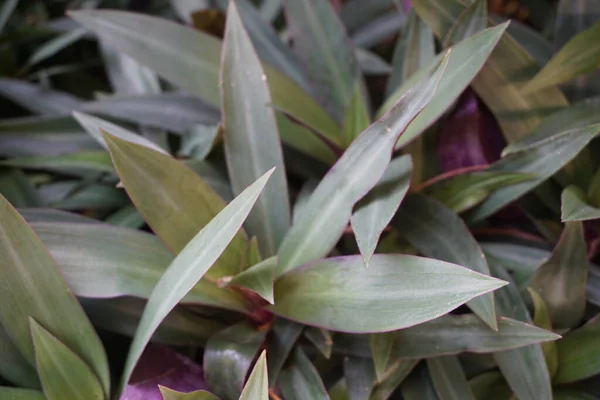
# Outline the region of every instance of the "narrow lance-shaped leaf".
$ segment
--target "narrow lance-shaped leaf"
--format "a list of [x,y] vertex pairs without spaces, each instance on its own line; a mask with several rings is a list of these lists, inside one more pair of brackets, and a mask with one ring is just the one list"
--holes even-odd
[[544,67],[522,90],[526,93],[533,92],[551,86],[566,82],[574,78],[595,71],[600,65],[600,45],[597,39],[600,35],[600,21],[589,28],[572,38]]
[[[552,398],[552,390],[550,377],[542,349],[540,345],[531,345],[523,347],[494,353],[494,358],[511,389],[518,398]],[[496,292],[495,296],[498,313],[503,316],[507,316],[528,323],[532,322],[519,290],[511,279],[509,275],[500,264],[490,261],[489,265],[493,275],[510,282],[507,286]]]
[[128,381],[135,365],[154,332],[160,323],[175,306],[180,301],[215,262],[231,241],[247,216],[267,181],[272,171],[269,171],[230,203],[198,233],[178,255],[158,282],[149,299],[129,351],[118,393],[119,395]]
[[588,264],[587,255],[587,249],[583,232],[583,226],[581,222],[566,222],[563,232],[550,258],[538,268],[531,281],[530,286],[538,292],[547,305],[554,326],[559,329],[575,327],[584,315],[586,300],[586,281]]
[[359,78],[359,67],[355,57],[353,49],[342,24],[330,3],[325,0],[285,0],[284,5],[284,10],[296,52],[302,61],[313,84],[314,89],[318,94],[326,108],[330,111],[337,121],[342,121],[346,108],[350,104],[355,84]]
[[[548,309],[542,297],[534,289],[528,288],[528,291],[533,303],[534,313],[534,318],[533,322],[538,326],[544,329],[551,331],[552,329],[552,323]],[[550,375],[552,377],[556,374],[558,367],[558,358],[556,342],[553,341],[547,342],[541,344],[544,354]]]
[[[220,107],[220,98],[218,84],[221,50],[221,42],[213,36],[167,20],[162,18],[126,12],[109,10],[79,10],[68,14],[79,23],[98,34],[100,38],[139,62],[149,67],[165,78],[198,96],[206,102],[216,107]],[[285,110],[321,132],[331,132],[337,130],[336,122],[303,90],[283,74],[268,65],[264,65],[275,108]],[[300,149],[305,148],[291,137],[289,143]]]
[[225,400],[236,400],[242,391],[245,379],[254,359],[258,353],[266,335],[266,330],[259,330],[246,323],[242,322],[231,326],[215,334],[206,344],[203,359],[204,374],[210,390]]
[[[401,206],[394,223],[410,243],[418,249],[423,255],[463,266],[483,274],[489,275],[489,268],[482,250],[462,220],[455,214],[435,200],[421,195],[411,195],[406,198]],[[496,317],[493,293],[478,297],[466,304],[493,329],[497,329]]]
[[487,27],[487,0],[475,0],[471,5],[464,9],[454,23],[452,27],[445,36],[444,43],[444,47],[448,47],[454,45],[480,31]]
[[455,356],[444,356],[442,357],[431,358],[426,361],[431,379],[438,396],[442,400],[475,400],[470,388],[464,371],[457,357]]
[[388,372],[382,381],[374,385],[371,395],[370,400],[387,400],[393,394],[415,367],[418,364],[419,360],[403,360],[401,359],[394,363],[390,368]]
[[231,1],[228,10],[227,22],[222,54],[220,85],[223,112],[225,152],[230,180],[234,194],[238,194],[246,187],[271,168],[276,167],[274,174],[248,218],[246,225],[250,233],[257,236],[262,255],[268,257],[274,255],[291,223],[291,215],[286,177],[282,153],[274,111],[270,105],[271,97],[264,72],[241,20],[234,1]]
[[417,72],[431,63],[435,56],[435,47],[434,38],[432,32],[413,10],[411,10],[395,48],[392,60],[392,71],[388,81],[386,90],[387,96],[392,95],[409,77]]
[[31,318],[30,322],[32,339],[34,344],[37,369],[46,397],[50,400],[70,399],[77,400],[103,400],[105,396],[101,384],[88,365],[63,343]]
[[284,239],[279,251],[280,263],[277,271],[279,275],[299,265],[325,256],[334,246],[342,235],[350,218],[353,205],[368,192],[384,174],[390,161],[394,145],[406,128],[426,105],[434,94],[448,62],[448,54],[441,63],[426,79],[417,84],[402,97],[395,106],[380,120],[372,125],[355,140],[316,188],[305,207],[302,218],[294,224]]
[[223,286],[227,287],[231,285],[245,288],[254,292],[271,304],[274,302],[273,283],[275,275],[274,273],[278,263],[278,256],[274,256],[250,266],[248,269],[239,273]]
[[296,343],[305,326],[282,318],[278,318],[273,325],[271,334],[267,343],[267,347],[269,355],[268,362],[268,374],[273,385],[277,381],[280,371]]
[[2,32],[7,23],[10,18],[10,17],[18,4],[19,0],[7,0],[0,8],[0,33]]
[[282,371],[278,382],[282,392],[286,400],[301,400],[305,399],[324,400],[329,400],[329,396],[325,389],[324,385],[318,372],[301,348],[297,347],[294,352],[289,365]]
[[350,356],[344,358],[343,363],[344,375],[348,388],[349,400],[369,400],[371,392],[376,381],[376,376],[372,360],[367,358]]
[[3,272],[0,287],[0,320],[5,330],[26,359],[33,365],[35,364],[34,346],[29,331],[29,316],[42,324],[89,365],[93,372],[100,381],[105,394],[109,393],[109,374],[107,361],[103,346],[94,329],[60,273],[54,261],[34,232],[17,212],[4,198],[0,195],[0,264]]
[[269,400],[269,388],[267,372],[266,355],[266,351],[263,351],[255,365],[241,394],[239,400]]
[[12,400],[46,400],[43,392],[35,390],[26,389],[10,387],[0,387],[0,397]]
[[534,189],[573,159],[600,131],[600,123],[589,126],[578,128],[556,133],[551,139],[541,142],[534,147],[509,155],[493,164],[487,171],[494,172],[517,172],[537,175],[534,179],[521,183],[498,189],[492,193],[485,201],[467,215],[467,220],[478,221],[488,217],[505,206]]
[[0,376],[21,387],[36,389],[40,389],[40,383],[35,370],[31,364],[25,359],[4,328],[0,325]]
[[[104,133],[104,138],[110,150],[115,167],[128,193],[134,204],[156,234],[174,254],[178,254],[188,243],[195,234],[223,209],[224,202],[196,173],[171,157]],[[225,275],[234,275],[245,267],[242,264],[247,242],[244,232],[242,230],[234,236],[231,244],[208,274],[208,278],[219,278]]]
[[585,193],[577,185],[570,185],[563,190],[561,197],[561,219],[563,222],[574,221],[583,221],[596,219],[600,219],[600,208],[591,205]]
[[382,381],[387,370],[390,360],[396,336],[393,332],[386,332],[382,333],[369,335],[369,341],[374,365],[377,378],[378,381]]
[[[505,31],[507,24],[503,24],[496,27],[487,29],[479,33],[451,48],[452,54],[438,90],[431,100],[429,104],[408,128],[406,132],[398,141],[396,148],[401,148],[405,146],[421,134],[438,119],[444,112],[450,108],[464,91],[481,69]],[[378,115],[390,109],[403,93],[427,74],[428,68],[424,68],[413,75],[387,99],[380,109]],[[442,55],[438,55],[435,59],[431,61],[431,65],[438,63]]]
[[581,328],[569,333],[561,340],[557,342],[559,368],[555,377],[555,382],[560,384],[573,382],[585,379],[591,377],[600,373],[600,344],[598,340],[600,333],[600,318],[597,316]]
[[[108,298],[124,296],[131,296],[146,298],[150,296],[154,287],[173,259],[172,255],[155,236],[144,232],[101,224],[63,222],[59,223],[45,222],[33,222],[31,226],[55,260],[73,293],[78,296],[90,298]],[[226,309],[243,312],[247,309],[244,297],[230,290],[219,289],[212,281],[200,280],[182,300],[187,303],[204,304]]]
[[80,107],[83,102],[74,96],[65,92],[47,89],[40,85],[14,79],[4,78],[0,78],[0,95],[10,100],[35,113],[46,115],[62,115],[67,114]]
[[367,267],[382,233],[392,219],[409,188],[411,179],[412,167],[411,157],[408,155],[391,160],[383,176],[373,189],[356,204],[356,209],[351,218],[351,224],[362,256]]
[[30,67],[43,61],[49,58],[84,37],[86,33],[85,27],[68,31],[44,43],[32,53],[27,62],[27,66]]
[[[566,99],[560,90],[556,87],[549,87],[547,90],[525,95],[520,91],[527,78],[533,76],[538,69],[536,62],[530,54],[509,35],[504,34],[500,39],[494,51],[473,81],[473,86],[476,91],[497,118],[505,137],[511,142],[523,137],[532,131],[551,110],[568,105]],[[412,6],[439,38],[444,38],[466,7],[457,0],[412,0]],[[497,27],[506,27],[506,23]]]
[[326,359],[330,359],[332,353],[333,341],[331,332],[325,329],[313,327],[306,327],[304,330],[304,335],[321,353]]
[[325,259],[313,262],[284,274],[275,283],[275,303],[272,309],[274,313],[299,322],[337,331],[364,333],[384,332],[409,327],[443,315],[474,297],[486,293],[504,285],[501,281],[446,262],[407,255],[376,255],[372,257],[370,269],[365,269],[361,256],[351,256]]
[[441,400],[437,394],[429,373],[424,363],[415,368],[405,381],[401,384],[401,390],[404,400]]
[[344,121],[342,127],[343,138],[342,142],[346,147],[369,126],[371,122],[368,107],[363,96],[363,91],[361,86],[356,81],[353,91],[350,103],[345,111]]

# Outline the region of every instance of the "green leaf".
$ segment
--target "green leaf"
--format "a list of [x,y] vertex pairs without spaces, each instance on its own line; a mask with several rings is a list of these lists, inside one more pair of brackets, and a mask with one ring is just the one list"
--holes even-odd
[[512,397],[512,392],[506,383],[501,373],[494,371],[488,372],[479,375],[469,381],[472,393],[477,400],[508,400]]
[[[117,171],[133,203],[157,235],[174,254],[178,254],[201,228],[206,226],[224,207],[224,202],[196,173],[168,155],[161,154],[147,148],[105,134],[104,138],[109,148]],[[207,278],[216,279],[228,275],[234,275],[244,269],[243,260],[246,248],[246,235],[241,231],[235,235],[231,244],[208,274]]]
[[589,393],[583,390],[579,389],[555,389],[553,395],[554,400],[593,400],[597,398],[596,394]]
[[9,387],[0,387],[0,398],[7,400],[45,400],[44,393],[34,390],[25,389]]
[[393,358],[413,359],[426,358],[445,355],[455,355],[463,352],[484,353],[503,351],[537,343],[555,340],[561,337],[551,332],[529,324],[503,317],[498,318],[498,331],[493,331],[474,315],[467,314],[465,315],[449,315],[409,328],[401,330],[395,333],[395,344],[392,354]]
[[[360,256],[349,256],[319,260],[289,272],[279,278],[275,283],[275,304],[272,308],[274,313],[296,321],[333,330],[360,333],[374,333],[404,328],[424,322],[444,314],[475,297],[501,287],[506,283],[446,262],[406,255],[374,255],[369,270],[365,269]],[[427,293],[427,296],[414,296],[416,292]],[[364,317],[358,319],[354,317],[359,313]]]
[[333,341],[331,332],[327,330],[321,328],[311,327],[306,327],[304,330],[304,336],[315,345],[315,346],[321,353],[326,359],[330,359],[332,353]]
[[[216,107],[220,106],[218,82],[221,50],[221,41],[210,35],[160,18],[119,11],[99,10],[72,11],[69,15],[78,22],[96,33],[100,38],[134,59],[151,68],[164,78],[197,95],[207,103]],[[291,80],[274,68],[264,65],[265,70],[275,108],[286,110],[320,132],[335,132],[338,126],[317,103]],[[287,138],[282,127],[280,126],[282,137]],[[289,143],[297,145],[297,141],[293,140]]]
[[585,379],[600,373],[600,345],[598,338],[600,331],[600,318],[596,317],[582,327],[574,331],[569,333],[561,340],[557,342],[559,368],[553,380],[558,384],[574,382]]
[[163,154],[168,154],[164,149],[142,136],[132,132],[117,125],[97,117],[92,116],[84,113],[75,111],[72,115],[86,131],[103,147],[108,150],[109,150],[108,144],[106,143],[102,132],[107,132],[125,141],[138,144]]
[[346,110],[352,99],[355,85],[359,77],[360,71],[352,45],[347,37],[343,26],[330,3],[325,0],[289,0],[284,3],[284,9],[290,33],[294,42],[294,49],[303,63],[314,88],[336,120],[341,122]]
[[2,32],[16,7],[18,4],[19,0],[7,0],[0,8],[0,33]]
[[[538,66],[542,66],[548,62],[554,53],[552,45],[544,34],[527,24],[511,17],[510,25],[507,29],[507,31],[534,59]],[[490,15],[491,20],[498,24],[506,21],[506,18],[495,15]]]
[[[567,106],[567,100],[557,87],[551,87],[544,91],[524,95],[521,90],[525,82],[539,70],[535,61],[530,54],[509,35],[504,35],[499,41],[493,52],[473,82],[473,87],[496,117],[508,142],[512,142],[526,135],[551,111],[557,108]],[[415,0],[412,4],[416,11],[438,37],[444,38],[466,7],[455,0]],[[497,27],[506,27],[505,23]]]
[[[109,298],[129,295],[149,299],[153,289],[169,265],[173,261],[173,257],[165,248],[156,237],[144,232],[100,224],[36,222],[30,225],[55,260],[72,291],[78,296],[90,298]],[[214,283],[201,279],[182,300],[187,303],[205,304],[227,309],[244,312],[246,307],[244,297],[232,291],[220,289]]]
[[383,380],[374,386],[369,400],[387,400],[393,394],[415,367],[420,360],[399,360],[390,367],[388,372]]
[[87,31],[83,28],[78,28],[64,33],[44,43],[33,52],[26,63],[28,67],[30,67],[43,61],[51,57],[62,50],[70,46],[70,45],[83,38]]
[[600,34],[600,21],[572,38],[544,67],[535,77],[528,82],[526,86],[522,89],[524,93],[530,93],[555,85],[566,82],[576,77],[595,71],[600,65],[600,45],[596,39]]
[[67,114],[81,106],[82,102],[71,94],[47,89],[42,86],[19,80],[6,78],[0,78],[0,95],[25,108],[35,113],[46,115],[62,115]]
[[3,297],[0,303],[0,318],[2,325],[26,359],[32,364],[35,362],[34,348],[29,331],[29,317],[34,318],[53,332],[55,336],[71,349],[88,364],[101,383],[104,393],[109,394],[109,376],[107,359],[101,342],[78,302],[75,299],[52,258],[33,231],[16,211],[4,198],[0,195],[0,265],[2,265]]
[[356,48],[356,57],[358,62],[360,66],[361,71],[366,75],[387,75],[391,73],[392,69],[390,65],[382,58],[377,54],[368,50],[360,48]]
[[388,369],[388,365],[392,354],[392,350],[395,343],[396,334],[389,332],[382,333],[369,335],[369,342],[378,383],[382,381]]
[[434,38],[432,32],[412,9],[408,16],[407,21],[402,30],[400,38],[397,42],[394,51],[392,61],[392,71],[387,84],[386,92],[388,96],[392,95],[408,78],[423,68],[427,67],[431,63],[435,56],[435,47]]
[[600,207],[600,166],[596,172],[592,180],[588,189],[588,193],[587,194],[590,201],[594,206]]
[[360,0],[350,0],[344,3],[340,11],[340,17],[346,27],[349,31],[353,31],[362,26],[370,22],[378,16],[388,11],[393,4],[393,0],[374,0],[367,2]]
[[442,400],[438,396],[433,385],[433,383],[427,369],[423,363],[415,368],[401,386],[401,390],[404,400]]
[[[549,372],[544,357],[541,345],[530,345],[520,348],[494,353],[494,358],[507,382],[517,398],[552,398],[552,391]],[[498,314],[532,324],[531,319],[518,289],[502,266],[490,260],[489,265],[493,275],[511,283],[500,290],[496,291],[495,296]]]
[[79,125],[73,118],[65,116],[55,117],[42,116],[0,120],[0,155],[11,157],[41,155],[55,155],[73,152],[100,149],[98,145]]
[[[552,330],[552,324],[549,312],[545,302],[535,289],[528,288],[528,291],[533,302],[534,312],[534,321],[535,325],[550,331]],[[541,345],[551,378],[556,374],[558,367],[558,358],[556,342],[546,342],[541,344]]]
[[97,378],[87,364],[62,342],[45,329],[32,318],[30,319],[31,334],[34,346],[37,369],[46,397],[50,400],[72,399],[77,400],[101,400],[106,398],[101,385]]
[[[307,79],[298,59],[290,47],[282,41],[273,27],[262,18],[259,12],[253,4],[247,0],[236,0],[236,5],[244,25],[261,60],[262,60],[284,73],[305,90],[309,92],[309,87]],[[226,10],[229,0],[218,0],[218,4],[222,10]]]
[[571,185],[564,189],[561,196],[561,221],[565,222],[574,221],[583,221],[596,219],[600,219],[600,208],[592,206],[588,200],[586,194],[577,185]]
[[227,287],[231,285],[245,288],[254,292],[271,304],[274,304],[273,283],[275,276],[274,272],[278,264],[278,256],[274,256],[253,265],[246,270],[239,273],[224,285]]
[[342,129],[342,143],[346,146],[350,145],[355,138],[370,125],[370,117],[368,107],[363,96],[363,93],[360,85],[356,81],[350,103],[345,111]]
[[135,229],[140,229],[145,225],[145,221],[133,205],[128,205],[124,207],[108,216],[104,221],[105,223],[113,225],[118,226]]
[[[487,29],[474,35],[470,38],[451,48],[451,55],[445,72],[441,80],[437,91],[421,114],[417,116],[397,142],[396,148],[401,148],[408,144],[440,118],[443,113],[451,107],[478,73],[490,55],[506,29],[506,24],[493,28]],[[417,82],[422,79],[428,68],[425,68],[412,76],[388,98],[380,109],[378,115],[391,108],[398,98]],[[439,62],[440,55],[431,61],[431,66]]]
[[302,400],[306,399],[317,400],[329,400],[329,397],[319,374],[312,363],[301,349],[297,347],[294,352],[289,364],[286,368],[282,370],[278,382],[281,390],[286,400]]
[[19,208],[18,210],[21,215],[28,223],[32,224],[38,222],[69,222],[76,223],[99,224],[100,221],[79,214],[48,208]]
[[23,356],[10,337],[5,329],[0,324],[0,376],[21,387],[37,389],[41,388],[35,369],[28,362]]
[[114,170],[109,155],[103,151],[94,151],[92,152],[80,152],[49,156],[35,156],[31,157],[15,158],[0,162],[0,165],[12,166],[27,169],[43,169],[68,175],[83,176],[96,176],[103,173],[114,174]]
[[487,28],[487,1],[483,0],[476,0],[463,10],[445,36],[444,43],[444,47],[449,47],[458,44],[459,42],[472,36],[476,33]]
[[[425,256],[460,265],[482,274],[489,275],[489,268],[482,250],[462,220],[455,214],[437,201],[421,195],[411,195],[405,199],[398,213],[394,223],[404,235],[408,241],[420,251]],[[493,329],[497,329],[496,315],[494,307],[494,295],[490,293],[484,296],[478,297],[466,304]]]
[[240,400],[269,400],[269,389],[266,359],[266,352],[263,351],[251,373],[239,399]]
[[[196,234],[172,262],[156,285],[149,299],[134,337],[125,364],[123,376],[117,393],[120,394],[127,383],[138,360],[151,337],[162,321],[175,306],[193,287],[216,261],[234,237],[244,221],[267,181],[272,171],[270,171],[239,195],[203,228]],[[107,137],[111,146],[116,143],[115,139]]]
[[528,181],[499,189],[495,191],[481,204],[467,215],[467,219],[471,221],[479,221],[490,216],[500,209],[534,189],[573,159],[600,131],[600,123],[590,126],[568,130],[560,133],[532,148],[509,155],[491,165],[488,171],[493,172],[507,172],[535,174],[536,178]]
[[457,357],[455,356],[446,356],[427,359],[426,363],[435,389],[440,400],[475,400],[474,396],[470,388],[464,371]]
[[539,267],[532,278],[530,286],[538,292],[548,307],[554,327],[561,329],[574,327],[578,325],[584,314],[586,302],[586,282],[588,261],[587,260],[587,248],[583,231],[583,224],[579,222],[566,222],[561,236],[550,258]]
[[426,105],[435,92],[448,61],[447,56],[438,67],[425,79],[416,84],[414,88],[406,93],[398,102],[382,119],[372,125],[355,140],[316,188],[305,207],[304,217],[294,224],[286,236],[279,250],[280,262],[277,273],[279,275],[297,266],[324,256],[333,248],[343,233],[351,216],[352,208],[383,176],[390,161],[394,144],[410,123]]
[[376,379],[373,363],[371,359],[351,356],[352,357],[345,357],[343,361],[344,376],[348,386],[349,400],[369,400],[372,389]]
[[533,179],[535,175],[529,174],[505,172],[491,172],[483,171],[477,172],[460,174],[433,184],[425,188],[424,192],[435,198],[456,213],[461,213],[476,206],[482,202],[494,191],[501,188]]
[[[205,345],[208,339],[217,332],[223,329],[224,325],[210,316],[199,313],[204,310],[198,307],[192,312],[183,307],[177,307],[170,312],[157,329],[152,337],[152,341],[176,346]],[[89,318],[96,327],[130,337],[134,335],[146,304],[145,300],[132,297],[121,297],[112,299],[84,299],[80,300]]]
[[0,193],[15,207],[38,207],[43,205],[44,201],[28,177],[22,170],[14,168],[0,168]]
[[381,235],[392,219],[410,186],[412,170],[411,156],[407,155],[395,159],[390,162],[384,174],[374,188],[358,202],[351,218],[351,224],[364,262],[367,267],[379,241]]
[[165,387],[159,385],[160,392],[163,397],[163,400],[219,400],[218,397],[206,391],[201,390],[187,393],[178,392]]
[[45,203],[53,207],[66,210],[79,210],[94,209],[109,210],[131,204],[123,190],[117,188],[113,185],[109,185],[82,180],[63,180],[61,181],[55,181],[38,187],[38,193]]
[[258,200],[246,223],[247,228],[251,235],[257,236],[262,255],[269,257],[275,254],[291,223],[291,213],[289,204],[288,191],[282,151],[279,139],[274,111],[270,106],[271,97],[264,72],[233,1],[229,5],[223,51],[221,73],[221,94],[223,114],[225,154],[231,183],[234,194],[238,194],[268,170],[275,167],[274,175]]
[[259,352],[266,335],[266,330],[261,331],[243,322],[227,328],[217,333],[208,340],[203,357],[203,366],[206,381],[211,391],[225,400],[236,400],[242,391],[245,379],[254,359]]
[[269,354],[268,363],[268,374],[273,385],[277,382],[279,374],[293,347],[303,331],[304,326],[281,318],[277,318],[274,324],[269,338],[267,344],[267,350]]
[[[217,124],[220,120],[220,115],[217,109],[194,96],[185,94],[172,93],[144,94],[138,95],[117,95],[108,97],[92,102],[82,104],[81,111],[88,113],[98,114],[116,119],[149,127],[161,128],[178,133],[183,133],[197,124],[212,125]],[[134,62],[129,58],[129,62]],[[137,91],[142,91],[138,87]]]

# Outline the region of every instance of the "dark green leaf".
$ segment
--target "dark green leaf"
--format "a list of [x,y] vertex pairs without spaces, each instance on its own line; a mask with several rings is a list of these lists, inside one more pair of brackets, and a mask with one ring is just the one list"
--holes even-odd
[[596,219],[600,219],[600,208],[591,205],[585,193],[578,186],[572,185],[564,189],[561,196],[561,219],[563,222],[572,221],[583,221]]
[[316,400],[329,400],[329,397],[317,370],[305,354],[300,348],[296,348],[288,366],[280,372],[279,385],[286,400],[303,400],[307,399]]
[[[405,199],[396,217],[395,224],[410,243],[414,246],[425,256],[460,265],[485,275],[489,275],[489,268],[482,250],[477,243],[462,220],[454,213],[435,200],[421,195],[411,195]],[[494,297],[492,293],[471,300],[467,305],[485,322],[493,329],[497,329],[496,316],[494,306]]]
[[95,151],[93,152],[81,152],[52,156],[40,156],[16,158],[0,162],[0,165],[12,166],[27,169],[42,169],[56,172],[68,175],[83,176],[96,176],[102,173],[114,174],[114,170],[109,155],[103,151]]
[[457,44],[461,41],[468,38],[487,27],[487,0],[474,0],[468,7],[463,10],[456,20],[453,25],[445,36],[444,43],[444,47],[448,47]]
[[203,365],[205,377],[210,390],[225,400],[236,400],[242,391],[245,379],[254,359],[258,353],[266,335],[266,331],[260,331],[246,323],[240,323],[217,333],[208,340],[203,357]]
[[25,357],[32,365],[35,361],[34,349],[29,329],[29,317],[34,318],[46,327],[60,340],[71,349],[88,364],[101,383],[104,393],[109,394],[109,375],[107,361],[103,346],[81,307],[72,294],[52,258],[34,232],[10,204],[0,195],[0,235],[1,239],[0,264],[3,270],[2,277],[2,301],[0,301],[0,318],[4,328]]
[[401,386],[401,390],[404,400],[442,400],[438,396],[433,385],[433,383],[427,369],[423,363],[415,368]]
[[477,400],[508,400],[512,397],[512,392],[506,383],[501,373],[494,371],[490,372],[487,372],[477,376],[469,381],[472,393]]
[[528,82],[526,86],[522,89],[524,93],[530,93],[555,85],[568,81],[574,78],[595,71],[600,65],[600,45],[596,39],[600,34],[600,21],[572,38],[544,67],[533,79]]
[[570,328],[578,325],[585,311],[586,299],[586,280],[588,263],[587,258],[587,249],[583,232],[583,226],[581,222],[566,222],[563,232],[550,258],[537,269],[530,283],[531,287],[538,292],[548,307],[554,327],[559,329]]
[[557,342],[559,368],[557,373],[554,378],[556,383],[567,383],[585,379],[600,373],[600,343],[598,340],[600,333],[600,318],[596,317],[581,328],[569,333],[561,340]]
[[273,176],[258,200],[246,223],[247,228],[251,235],[257,236],[261,252],[266,258],[274,255],[291,224],[291,213],[289,203],[287,183],[281,148],[274,111],[270,106],[271,97],[264,72],[241,20],[234,1],[229,6],[223,50],[221,73],[221,94],[223,114],[225,153],[231,185],[235,196],[271,168],[276,168]]
[[388,365],[392,354],[392,350],[395,343],[396,335],[392,332],[383,332],[385,333],[372,334],[369,336],[369,340],[373,361],[378,382],[382,381],[388,369]]
[[346,380],[348,388],[349,400],[369,400],[372,389],[376,381],[375,372],[372,360],[367,358],[349,356],[344,358],[343,364],[345,380]]
[[382,381],[376,384],[373,389],[369,400],[387,400],[392,395],[405,379],[412,371],[419,361],[420,360],[399,360],[389,367],[388,372]]
[[[267,181],[272,171],[271,170],[238,196],[204,227],[196,234],[172,262],[156,285],[149,299],[133,339],[125,365],[123,376],[117,394],[120,395],[129,380],[134,367],[151,337],[162,321],[193,287],[216,261],[234,237],[244,221]],[[111,146],[115,143],[113,138],[106,136]]]
[[38,207],[43,205],[43,200],[25,173],[19,169],[13,168],[0,168],[0,193],[15,207]]
[[29,362],[25,359],[4,328],[0,324],[0,376],[21,387],[37,389],[41,387],[35,370]]
[[327,360],[331,357],[333,342],[332,335],[328,330],[320,328],[312,327],[306,327],[304,331],[304,336],[309,339]]
[[[529,293],[533,303],[534,313],[534,317],[533,321],[535,325],[547,330],[552,331],[552,323],[548,309],[543,299],[535,290],[528,288]],[[541,344],[541,345],[551,378],[556,374],[558,367],[558,361],[557,346],[556,342],[546,342]]]
[[43,393],[35,390],[23,389],[19,388],[7,387],[0,387],[0,397],[4,400],[46,400]]
[[367,268],[381,235],[392,219],[410,186],[412,170],[412,162],[410,156],[406,155],[392,160],[381,178],[375,187],[356,204],[355,210],[351,218],[351,224],[363,259]]
[[277,382],[279,374],[292,349],[303,330],[304,326],[278,317],[274,323],[271,334],[267,343],[267,349],[269,354],[268,363],[268,374],[273,385]]
[[[271,309],[277,314],[296,321],[333,330],[362,333],[382,332],[416,325],[444,314],[475,297],[501,287],[506,283],[442,261],[405,255],[373,255],[370,268],[365,270],[361,256],[350,256],[320,260],[291,271],[280,277],[275,283],[275,304]],[[428,295],[415,297],[416,292]],[[354,317],[359,313],[364,317],[358,319]]]
[[104,400],[106,396],[100,383],[95,375],[85,362],[63,343],[31,318],[30,323],[32,340],[34,345],[37,370],[46,396],[48,400],[61,400],[65,399],[80,400]]
[[258,263],[241,272],[231,279],[232,280],[225,285],[230,285],[242,287],[250,290],[256,293],[272,305],[274,301],[273,284],[275,274],[275,270],[278,264],[278,258],[276,255]]
[[305,207],[304,217],[294,224],[286,236],[279,250],[280,264],[277,271],[279,275],[302,264],[322,257],[329,253],[342,235],[350,219],[353,206],[359,200],[375,185],[384,174],[390,161],[394,144],[410,123],[427,104],[436,91],[448,60],[447,56],[438,67],[403,96],[394,107],[380,120],[372,125],[355,140],[316,188]]
[[440,400],[475,400],[470,388],[464,371],[456,355],[431,358],[426,361],[432,382]]

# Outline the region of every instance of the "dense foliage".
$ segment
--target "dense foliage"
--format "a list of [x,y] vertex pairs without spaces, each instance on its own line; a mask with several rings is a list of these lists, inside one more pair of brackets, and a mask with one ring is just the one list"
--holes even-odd
[[71,0],[2,0],[0,12],[0,399],[32,400],[147,399],[341,400],[600,399],[600,233],[600,96],[600,23],[598,0],[522,1],[450,0]]

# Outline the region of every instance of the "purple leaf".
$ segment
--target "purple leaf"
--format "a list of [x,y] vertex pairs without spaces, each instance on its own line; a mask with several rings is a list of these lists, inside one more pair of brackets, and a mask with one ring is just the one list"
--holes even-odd
[[158,385],[177,391],[186,393],[207,388],[202,369],[199,365],[166,346],[154,344],[150,344],[143,353],[120,400],[163,400]]
[[501,133],[496,122],[489,112],[480,103],[472,89],[467,89],[461,96],[454,110],[444,123],[440,131],[437,150],[442,172],[446,172],[461,168],[469,167],[477,165],[485,165],[498,159],[504,145]]

